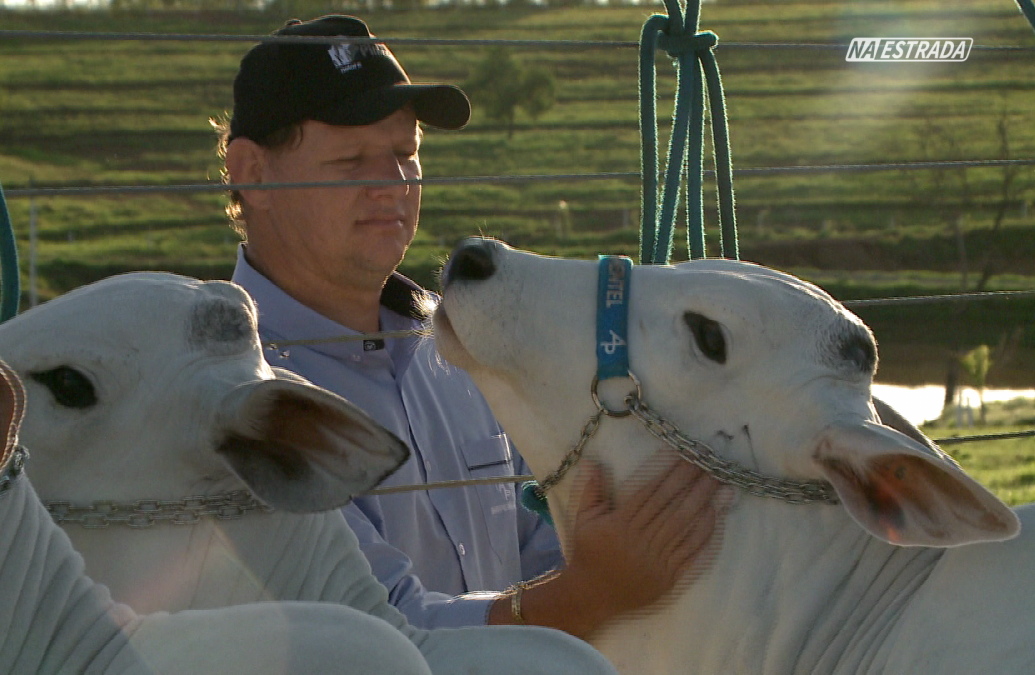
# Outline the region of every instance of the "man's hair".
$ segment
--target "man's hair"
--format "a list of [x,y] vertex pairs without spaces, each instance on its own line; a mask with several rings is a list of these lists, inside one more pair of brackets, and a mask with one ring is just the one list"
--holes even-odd
[[[210,118],[209,122],[217,135],[217,154],[223,165],[220,170],[222,183],[231,185],[232,179],[226,166],[226,154],[230,139],[230,117],[225,113],[219,117]],[[277,150],[285,148],[300,141],[302,134],[302,123],[298,122],[281,128],[260,139],[250,139],[257,144],[264,148],[271,150]],[[247,225],[243,202],[239,190],[228,190],[228,202],[225,208],[225,212],[230,220],[230,227],[245,240],[247,240]]]

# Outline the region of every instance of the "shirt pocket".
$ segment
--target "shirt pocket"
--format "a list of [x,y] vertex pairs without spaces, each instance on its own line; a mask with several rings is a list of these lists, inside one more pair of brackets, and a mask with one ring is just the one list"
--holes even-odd
[[[481,504],[489,540],[500,561],[505,564],[518,560],[519,555],[517,538],[516,501],[515,485],[511,482],[472,486]],[[467,442],[461,445],[461,450],[471,478],[481,478],[514,475],[513,452],[508,437],[504,434]]]

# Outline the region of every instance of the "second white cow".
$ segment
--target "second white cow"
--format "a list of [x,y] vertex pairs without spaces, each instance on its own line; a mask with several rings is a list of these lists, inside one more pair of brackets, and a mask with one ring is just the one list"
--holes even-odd
[[[821,290],[794,277],[748,263],[704,259],[675,266],[633,266],[627,285],[614,278],[601,281],[598,263],[537,257],[489,240],[474,239],[457,247],[445,271],[443,300],[435,316],[436,342],[445,358],[469,371],[539,479],[560,478],[547,497],[562,536],[578,499],[578,473],[590,460],[603,464],[613,476],[618,497],[629,489],[628,479],[659,447],[693,457],[738,486],[719,550],[709,568],[652,611],[604,626],[591,640],[627,675],[758,673],[914,674],[1035,673],[1035,507],[1010,510],[942,453],[880,423],[870,392],[877,357],[874,339],[862,322]],[[599,413],[590,389],[597,370],[597,348],[612,352],[622,341],[629,347],[629,369],[641,384],[623,376],[600,385],[600,403],[618,414],[630,408],[623,395],[635,394],[636,412],[623,418],[602,416],[598,431],[587,439],[584,424]],[[597,335],[598,290],[607,304],[620,301],[628,311],[628,332]],[[563,476],[557,472],[569,449],[582,446],[583,457]]]
[[[607,661],[585,643],[558,631],[533,627],[482,627],[428,631],[414,629],[387,600],[387,590],[376,580],[339,508],[392,470],[406,457],[406,447],[346,400],[265,363],[256,330],[256,308],[240,286],[157,273],[135,273],[111,278],[73,291],[0,324],[0,352],[25,383],[29,398],[21,438],[33,452],[33,483],[85,559],[88,574],[111,588],[113,597],[141,612],[222,607],[265,600],[322,601],[344,604],[385,621],[408,637],[419,649],[433,673],[514,674],[614,673]],[[276,510],[267,512],[252,493]]]
[[0,360],[0,673],[7,675],[283,675],[302,673],[326,675],[430,675],[428,665],[414,644],[387,622],[346,606],[329,603],[257,603],[226,608],[139,616],[129,607],[113,602],[108,589],[85,576],[83,560],[73,549],[67,536],[50,518],[25,475],[28,453],[17,441],[24,408],[24,392],[16,375]]

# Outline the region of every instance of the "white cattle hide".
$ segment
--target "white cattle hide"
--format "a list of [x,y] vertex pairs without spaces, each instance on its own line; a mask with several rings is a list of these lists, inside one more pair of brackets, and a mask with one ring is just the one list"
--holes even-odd
[[[1035,526],[1033,506],[1010,510],[936,448],[881,424],[870,395],[877,347],[865,325],[820,289],[791,276],[748,263],[724,260],[702,260],[671,266],[634,266],[628,291],[630,369],[642,384],[642,402],[686,436],[711,446],[719,457],[770,477],[831,484],[840,503],[793,504],[740,490],[724,521],[721,548],[705,570],[645,614],[614,620],[590,639],[626,674],[811,673],[962,674],[1035,672],[1035,528],[1016,537],[1020,522]],[[589,391],[596,371],[597,263],[535,256],[478,238],[461,244],[446,267],[444,297],[434,319],[437,343],[444,358],[469,371],[540,481],[555,470],[596,408]],[[590,460],[603,464],[612,475],[618,499],[632,488],[628,478],[661,448],[676,456],[636,418],[605,418],[585,447],[585,457],[548,495],[563,541],[578,498],[579,472]],[[607,380],[609,407],[624,408],[623,395],[636,389],[627,378]]]
[[326,603],[262,603],[215,610],[200,610],[139,616],[127,606],[113,602],[108,589],[84,575],[84,563],[62,530],[54,524],[19,465],[23,458],[16,448],[24,398],[16,376],[0,361],[0,463],[0,672],[9,675],[291,675],[298,673],[357,675],[430,675],[430,669],[414,644],[395,628],[381,620],[345,606]]
[[344,604],[387,622],[417,645],[434,673],[613,673],[607,661],[582,641],[557,631],[534,627],[483,627],[428,631],[416,629],[388,602],[386,589],[376,580],[339,508],[395,469],[407,457],[407,447],[355,406],[291,373],[267,366],[257,335],[255,307],[241,287],[225,282],[204,282],[162,273],[136,273],[110,278],[59,297],[0,325],[0,351],[25,382],[29,401],[22,439],[33,449],[33,480],[44,502],[66,501],[77,507],[106,499],[129,505],[139,500],[181,500],[247,489],[275,509],[222,518],[204,517],[188,525],[161,524],[139,530],[116,524],[97,530],[70,524],[65,528],[93,578],[109,586],[115,598],[145,612],[220,607],[263,600],[322,601]]

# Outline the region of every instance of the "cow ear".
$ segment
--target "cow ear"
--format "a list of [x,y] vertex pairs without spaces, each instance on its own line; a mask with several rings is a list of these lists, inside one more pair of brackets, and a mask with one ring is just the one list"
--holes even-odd
[[816,459],[826,477],[833,485],[849,514],[865,529],[878,538],[895,545],[947,547],[982,541],[997,541],[1011,538],[1019,532],[1019,522],[1013,511],[950,460],[940,456],[902,433],[881,424],[866,422],[857,425],[834,426],[827,429],[817,451]]
[[939,447],[918,428],[891,406],[877,397],[872,397],[871,401],[880,423],[904,434],[917,441],[936,454],[952,461]]
[[235,389],[221,404],[221,419],[217,427],[222,431],[215,450],[248,486],[254,495],[272,507],[294,512],[318,512],[342,507],[356,495],[372,488],[397,469],[409,456],[409,447],[357,407],[333,393],[304,382],[284,380],[267,380],[245,384]]

